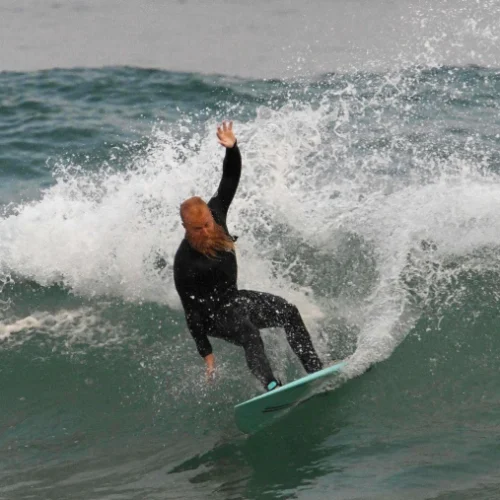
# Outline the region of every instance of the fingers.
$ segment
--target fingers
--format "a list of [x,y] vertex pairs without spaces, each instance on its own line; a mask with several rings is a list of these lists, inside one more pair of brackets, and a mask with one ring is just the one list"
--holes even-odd
[[223,121],[222,124],[217,126],[217,134],[222,133],[233,130],[233,121]]
[[206,379],[208,383],[212,383],[215,379],[215,370],[213,369],[206,371]]
[[222,146],[228,147],[232,147],[234,143],[233,122],[231,121],[223,121],[217,128],[216,134],[219,142]]

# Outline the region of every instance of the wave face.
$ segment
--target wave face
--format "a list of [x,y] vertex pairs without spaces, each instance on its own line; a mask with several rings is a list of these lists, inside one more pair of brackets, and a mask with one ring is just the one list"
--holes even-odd
[[[391,72],[352,72],[291,81],[242,79],[129,68],[57,70],[0,74],[3,95],[0,104],[0,405],[0,497],[21,499],[33,494],[55,498],[205,498],[275,498],[337,495],[341,498],[471,498],[494,497],[500,493],[496,431],[499,414],[498,327],[500,220],[500,72],[483,67],[412,67]],[[179,202],[195,193],[208,200],[219,182],[223,153],[214,133],[218,121],[233,118],[244,161],[242,180],[227,223],[238,239],[239,287],[278,293],[297,304],[324,359],[352,355],[346,383],[328,396],[313,400],[264,432],[244,439],[234,428],[232,405],[257,394],[258,386],[246,369],[241,351],[226,343],[214,341],[220,368],[216,384],[205,385],[202,364],[188,334],[172,278],[173,257],[183,234],[178,215]],[[272,363],[285,381],[302,373],[279,330],[263,333]]]

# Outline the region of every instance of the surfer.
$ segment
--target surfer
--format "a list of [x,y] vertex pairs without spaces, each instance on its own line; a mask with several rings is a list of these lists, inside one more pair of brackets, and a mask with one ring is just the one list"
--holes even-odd
[[264,349],[264,345],[259,330],[264,328],[283,327],[290,346],[301,362],[306,372],[311,373],[322,369],[322,363],[317,354],[297,307],[280,297],[266,293],[248,290],[239,290],[237,286],[237,261],[235,251],[235,238],[230,235],[226,222],[227,212],[238,187],[241,171],[241,156],[233,130],[232,122],[223,122],[217,129],[218,142],[226,148],[222,176],[217,192],[207,203],[199,197],[191,197],[180,205],[180,215],[185,231],[185,236],[175,255],[174,268],[175,285],[184,309],[188,327],[195,341],[199,353],[205,361],[208,379],[214,377],[215,359],[208,336],[222,339],[244,348],[247,364],[254,376],[269,390],[275,389],[280,383],[273,373]]

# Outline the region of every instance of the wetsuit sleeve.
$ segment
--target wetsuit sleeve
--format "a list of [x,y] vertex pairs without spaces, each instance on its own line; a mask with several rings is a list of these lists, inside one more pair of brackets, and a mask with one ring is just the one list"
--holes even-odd
[[223,163],[223,169],[222,178],[215,196],[209,201],[209,206],[216,206],[220,208],[225,216],[234,197],[240,180],[242,163],[241,156],[237,143],[231,148],[226,148],[225,157]]
[[202,322],[200,316],[198,312],[191,310],[186,312],[186,319],[188,327],[192,336],[195,341],[200,356],[204,358],[210,354],[212,354],[212,347],[210,342],[203,328]]

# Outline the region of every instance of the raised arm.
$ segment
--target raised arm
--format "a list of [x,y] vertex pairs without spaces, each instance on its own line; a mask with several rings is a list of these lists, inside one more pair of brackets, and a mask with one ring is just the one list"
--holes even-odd
[[228,123],[224,122],[217,129],[217,135],[220,144],[226,148],[226,152],[223,164],[223,170],[222,177],[217,192],[211,201],[218,204],[226,216],[227,212],[236,192],[240,178],[242,161],[236,138],[233,132],[232,126],[232,122]]

